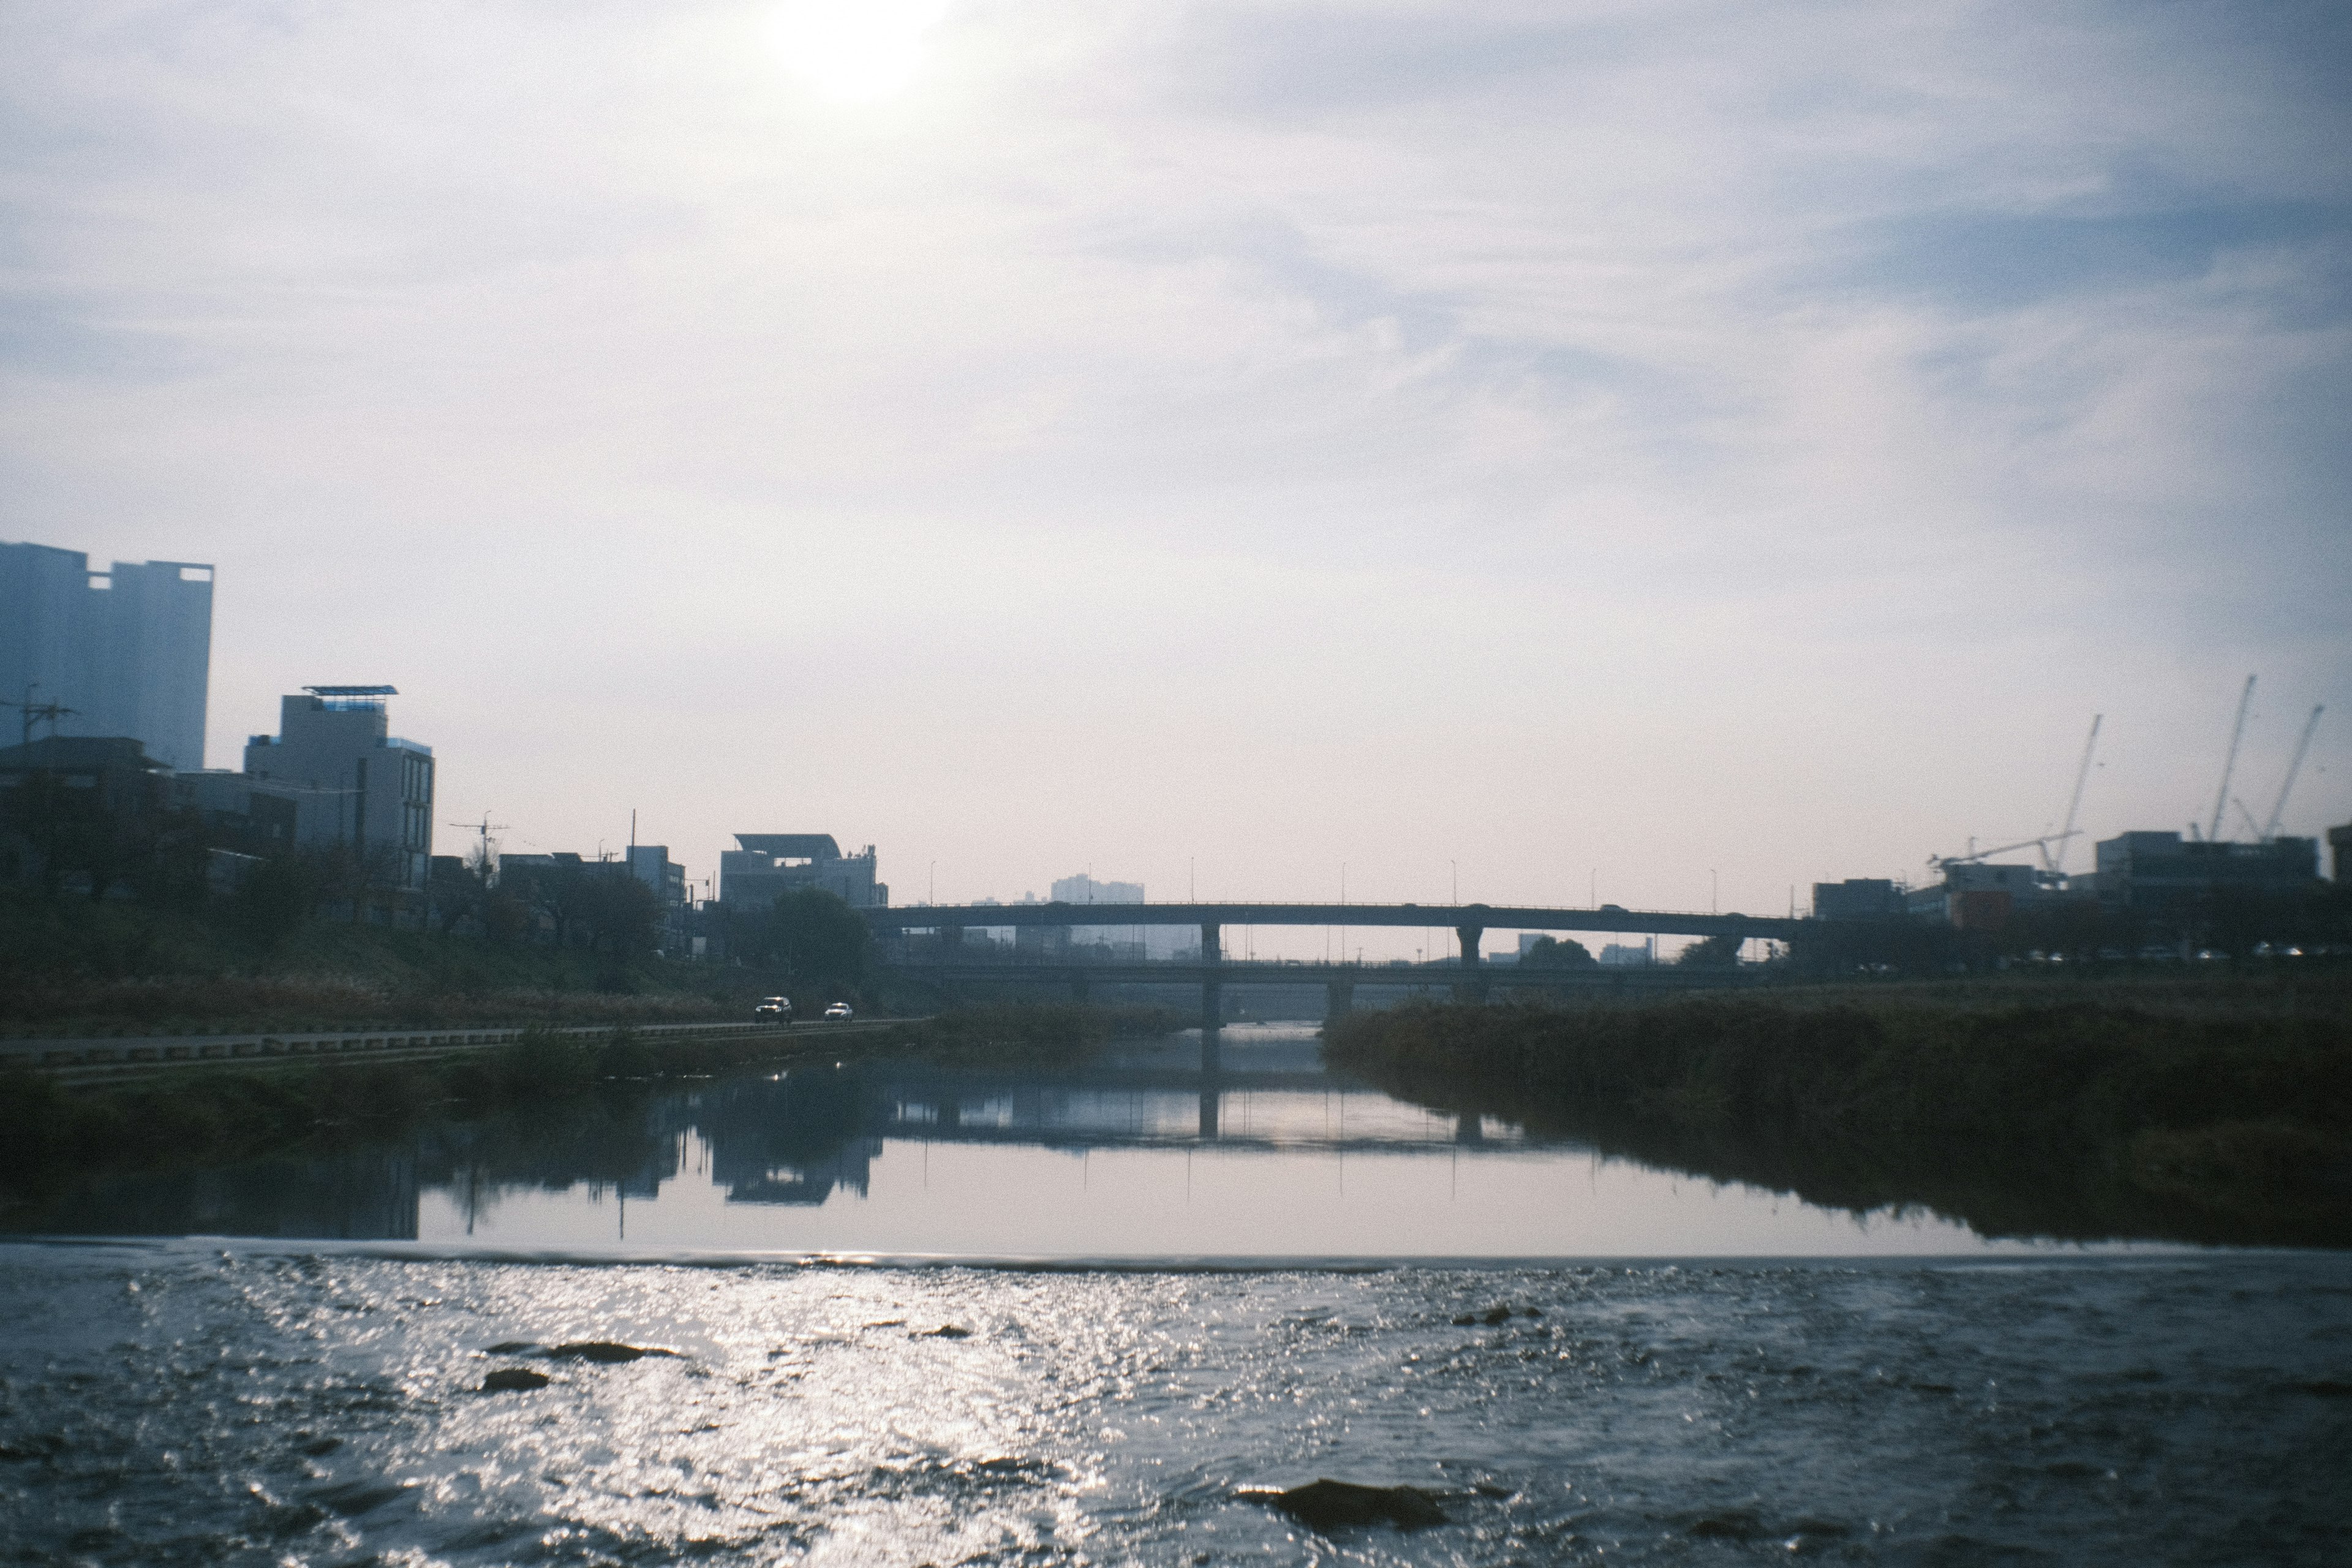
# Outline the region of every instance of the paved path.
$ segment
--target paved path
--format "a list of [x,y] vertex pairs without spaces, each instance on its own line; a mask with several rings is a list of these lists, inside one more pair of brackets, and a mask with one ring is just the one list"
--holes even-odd
[[[341,1031],[279,1030],[264,1033],[0,1040],[0,1068],[31,1069],[75,1082],[202,1068],[274,1065],[328,1058],[402,1059],[488,1048],[515,1043],[527,1031],[521,1026],[493,1028]],[[753,1038],[830,1039],[878,1033],[908,1022],[896,1019],[851,1022],[667,1024],[626,1026],[647,1043]],[[608,1037],[615,1025],[559,1026],[547,1032],[570,1037]]]

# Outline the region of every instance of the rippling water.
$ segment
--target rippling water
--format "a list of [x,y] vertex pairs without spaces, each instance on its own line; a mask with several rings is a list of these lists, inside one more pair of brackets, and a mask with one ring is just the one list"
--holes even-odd
[[[0,1247],[0,1475],[9,1561],[112,1563],[728,1563],[1712,1562],[1807,1554],[1887,1563],[2342,1563],[2351,1552],[2345,1455],[2352,1452],[2352,1264],[2338,1255],[2101,1260],[1231,1272],[562,1265],[269,1255],[184,1243]],[[1325,1476],[1424,1487],[1451,1522],[1409,1534],[1381,1526],[1318,1537],[1233,1490]],[[614,1341],[679,1352],[610,1365],[533,1348]],[[534,1368],[551,1381],[528,1393],[480,1393],[487,1372]]]

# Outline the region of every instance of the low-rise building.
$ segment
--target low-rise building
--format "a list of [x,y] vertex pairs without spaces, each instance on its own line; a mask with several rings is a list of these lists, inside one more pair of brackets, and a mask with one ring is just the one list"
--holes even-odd
[[1812,917],[1823,920],[1874,920],[1901,917],[1906,913],[1905,890],[1890,879],[1849,879],[1838,883],[1817,882],[1812,887]]
[[2276,896],[2308,891],[2317,878],[2317,840],[2310,838],[2282,837],[2254,842],[2185,839],[2176,832],[2134,831],[2097,843],[2097,895],[2103,906],[2154,911],[2201,902],[2221,895]]
[[203,825],[208,845],[244,856],[267,858],[286,853],[297,845],[300,792],[228,769],[178,773],[169,783],[173,806],[193,813]]
[[887,907],[889,889],[877,879],[877,850],[870,845],[855,856],[843,856],[833,836],[822,834],[736,834],[739,849],[722,851],[720,858],[720,899],[730,909],[740,910],[770,907],[784,892],[813,888],[834,893],[855,909]]
[[1907,892],[1907,911],[1916,917],[1940,921],[1963,930],[1997,931],[2014,910],[2073,896],[2033,865],[1958,861],[1944,863],[1940,882]]
[[282,699],[279,734],[252,736],[245,751],[245,773],[297,803],[296,841],[307,847],[339,847],[352,852],[366,877],[372,910],[398,921],[419,913],[429,876],[436,763],[430,747],[389,734],[385,699],[398,693],[391,686],[313,686]]
[[2331,852],[2331,877],[2338,884],[2352,883],[2352,822],[2327,829],[2326,836]]

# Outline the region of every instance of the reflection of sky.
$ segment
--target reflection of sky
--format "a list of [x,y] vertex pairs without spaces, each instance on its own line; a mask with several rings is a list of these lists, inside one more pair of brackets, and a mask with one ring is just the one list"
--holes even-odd
[[[1212,1146],[1062,1152],[1024,1145],[931,1143],[904,1139],[885,1142],[862,1198],[839,1189],[820,1207],[742,1205],[694,1172],[708,1150],[689,1151],[687,1171],[653,1202],[572,1193],[509,1193],[469,1240],[485,1247],[872,1252],[1002,1256],[1819,1256],[1973,1252],[1987,1247],[1964,1227],[1926,1217],[1852,1217],[1735,1184],[1712,1184],[1574,1152],[1433,1149],[1427,1152],[1222,1152]],[[418,1238],[426,1242],[467,1240],[445,1190],[425,1194]]]

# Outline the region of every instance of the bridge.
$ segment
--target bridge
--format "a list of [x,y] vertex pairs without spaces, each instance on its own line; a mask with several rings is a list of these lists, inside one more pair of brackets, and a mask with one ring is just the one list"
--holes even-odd
[[[1093,984],[1200,984],[1202,1028],[1213,1034],[1222,1022],[1222,989],[1226,984],[1326,984],[1332,1015],[1348,1012],[1357,986],[1448,987],[1464,1000],[1483,1001],[1494,986],[1562,990],[1627,984],[1626,972],[1487,964],[1479,947],[1487,930],[1609,932],[1789,940],[1801,923],[1796,920],[1740,914],[1629,910],[1616,905],[1575,909],[1527,906],[1245,902],[1080,904],[1056,903],[877,907],[861,911],[878,938],[930,931],[940,939],[931,962],[894,965],[927,978],[961,983],[1021,982],[1066,984],[1081,997]],[[1223,957],[1223,929],[1233,926],[1452,928],[1461,947],[1454,963],[1420,965],[1230,962]],[[1013,928],[1124,928],[1170,925],[1198,928],[1199,959],[1119,963],[1076,963],[1052,961],[974,963],[956,959],[968,930]],[[1643,985],[1720,986],[1722,975],[1641,973]]]

